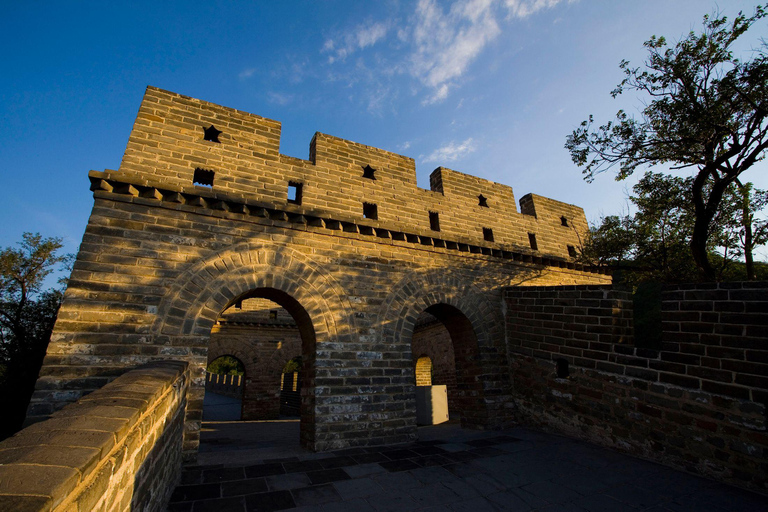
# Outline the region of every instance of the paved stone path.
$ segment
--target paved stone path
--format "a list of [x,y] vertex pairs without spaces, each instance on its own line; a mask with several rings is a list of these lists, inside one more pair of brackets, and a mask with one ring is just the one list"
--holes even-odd
[[[768,497],[724,485],[578,441],[521,428],[500,432],[465,431],[455,426],[421,428],[419,442],[405,446],[342,450],[330,453],[312,454],[293,447],[295,455],[276,459],[259,460],[246,465],[233,456],[238,450],[233,446],[216,450],[220,463],[186,468],[168,510],[194,512],[211,511],[222,512],[291,510],[300,511],[470,511],[618,511],[768,511]],[[276,423],[271,428],[284,430],[286,426]]]

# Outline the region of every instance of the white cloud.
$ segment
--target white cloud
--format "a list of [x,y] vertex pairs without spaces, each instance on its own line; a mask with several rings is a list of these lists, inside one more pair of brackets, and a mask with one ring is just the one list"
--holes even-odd
[[382,22],[376,23],[369,23],[359,28],[354,32],[343,37],[341,42],[330,39],[326,40],[321,50],[321,53],[330,53],[328,60],[331,64],[339,60],[343,61],[348,56],[358,50],[361,50],[374,45],[381,40],[385,38],[390,27],[388,23]]
[[256,70],[256,68],[249,68],[242,71],[238,74],[238,78],[243,79],[249,78],[249,77],[253,76]]
[[277,105],[284,106],[292,102],[294,98],[294,96],[290,94],[275,92],[268,92],[268,100],[272,103],[279,104]]
[[[333,77],[348,77],[349,85],[361,81],[372,83],[372,89],[379,89],[383,82],[407,75],[414,79],[410,86],[419,94],[423,94],[421,105],[434,105],[444,101],[462,84],[462,79],[486,48],[516,19],[522,19],[540,11],[550,9],[561,3],[579,0],[453,0],[449,2],[440,0],[417,0],[415,8],[403,17],[393,17],[384,21],[368,20],[358,24],[353,29],[331,36],[324,41],[320,53],[326,55],[328,64],[334,65]],[[381,98],[369,98],[369,110],[377,110],[382,103]],[[369,50],[383,42],[390,43],[386,52]],[[386,89],[391,92],[399,88],[390,82]],[[361,69],[365,71],[365,78],[360,77]],[[354,60],[348,58],[359,53]]]
[[447,84],[443,84],[438,88],[436,89],[432,95],[426,98],[422,101],[422,105],[429,105],[441,102],[447,98],[449,89]]
[[433,0],[420,0],[417,6],[412,30],[413,42],[415,46],[411,59],[411,73],[434,92],[422,103],[431,105],[447,98],[452,81],[462,76],[487,44],[502,33],[493,15],[493,0],[480,0],[458,1],[451,6],[447,13]]
[[458,144],[452,142],[435,150],[428,156],[424,158],[424,162],[435,162],[439,163],[448,162],[453,162],[475,151],[476,150],[476,146],[472,138],[469,138]]
[[[505,6],[509,9],[511,17],[520,18],[525,18],[543,9],[549,9],[559,4],[563,0],[505,0]],[[570,4],[574,0],[568,0]]]

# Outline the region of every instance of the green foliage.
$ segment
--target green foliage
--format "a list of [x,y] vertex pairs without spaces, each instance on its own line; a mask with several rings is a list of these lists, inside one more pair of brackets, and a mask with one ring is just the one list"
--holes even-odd
[[57,264],[69,262],[70,257],[56,255],[62,245],[60,238],[44,238],[37,234],[25,233],[18,248],[6,248],[0,252],[0,406],[4,412],[0,427],[0,438],[6,437],[17,431],[22,425],[26,412],[50,337],[63,294],[61,289],[42,290],[45,279]]
[[238,359],[232,356],[225,355],[217,358],[210,363],[207,368],[207,371],[214,374],[225,375],[244,375],[245,371],[243,363]]
[[281,373],[287,373],[300,372],[302,368],[303,361],[301,356],[297,356],[288,361],[284,367]]
[[[695,209],[685,196],[693,178],[673,177],[659,173],[646,172],[644,176],[633,188],[633,193],[629,198],[638,211],[633,215],[603,217],[600,225],[591,227],[582,249],[582,261],[612,266],[618,271],[614,273],[615,281],[634,286],[644,282],[661,282],[668,283],[695,282],[705,278],[698,270],[689,247],[695,223]],[[707,249],[716,280],[755,279],[755,271],[749,276],[746,265],[736,260],[751,253],[744,243],[744,234],[748,227],[754,233],[753,242],[764,243],[768,234],[764,221],[757,218],[755,209],[766,206],[766,192],[754,189],[750,183],[738,186],[734,184],[727,189],[721,206],[711,223],[711,235]]]
[[618,165],[617,180],[625,179],[640,167],[671,164],[677,169],[690,168],[694,170],[682,197],[690,205],[694,215],[689,240],[693,262],[706,279],[715,279],[717,271],[710,262],[711,231],[725,193],[741,174],[764,157],[768,144],[768,58],[765,44],[753,51],[751,60],[743,61],[733,56],[732,46],[756,22],[766,16],[765,7],[758,5],[751,17],[740,14],[729,24],[726,17],[704,17],[702,33],[691,33],[671,47],[663,37],[652,36],[645,44],[649,56],[643,67],[633,67],[625,60],[620,65],[626,76],[612,93],[614,98],[630,90],[641,94],[646,105],[637,119],[620,109],[614,120],[594,129],[592,115],[568,137],[565,145],[577,165],[582,166],[585,179],[592,182],[596,174]]

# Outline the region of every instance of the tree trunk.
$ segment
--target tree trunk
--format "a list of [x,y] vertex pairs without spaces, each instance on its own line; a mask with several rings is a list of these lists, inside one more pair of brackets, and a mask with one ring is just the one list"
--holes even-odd
[[[715,281],[717,277],[715,271],[710,262],[707,247],[707,243],[709,236],[709,227],[720,205],[725,190],[738,176],[734,176],[730,179],[718,178],[716,171],[705,168],[700,170],[694,180],[692,187],[692,192],[695,209],[695,221],[690,245],[694,261],[701,273],[703,280],[708,281]],[[714,179],[708,198],[704,194],[704,188],[710,176]]]
[[735,182],[740,192],[742,220],[742,226],[744,229],[744,236],[743,247],[744,251],[747,280],[755,280],[754,264],[752,251],[754,244],[753,240],[752,223],[753,217],[750,206],[750,184],[744,185],[736,178]]

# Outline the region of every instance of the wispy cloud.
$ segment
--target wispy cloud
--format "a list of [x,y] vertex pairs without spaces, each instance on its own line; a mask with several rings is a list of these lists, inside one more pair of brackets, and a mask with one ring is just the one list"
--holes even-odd
[[254,75],[255,71],[256,73],[256,68],[247,68],[239,73],[238,76],[239,79],[244,79],[249,78]]
[[[423,94],[422,105],[433,105],[445,101],[455,89],[461,86],[463,77],[486,48],[507,28],[516,20],[523,19],[564,2],[570,3],[579,0],[457,0],[447,3],[436,0],[418,0],[413,11],[405,14],[397,22],[368,20],[362,23],[354,30],[326,39],[319,53],[327,55],[328,64],[340,66],[355,52],[361,53],[354,64],[359,70],[361,61],[367,61],[371,54],[364,51],[387,40],[392,54],[374,53],[376,75],[373,80],[379,83],[384,79],[392,80],[396,77],[411,76],[419,94]],[[337,77],[346,75],[335,72],[331,75]]]
[[333,63],[338,60],[343,60],[357,50],[361,50],[374,45],[385,37],[389,29],[389,24],[385,22],[368,22],[352,33],[335,40],[331,38],[326,40],[321,51],[324,53],[330,53],[328,59],[329,63]]
[[469,138],[460,143],[451,142],[435,150],[428,156],[423,159],[424,162],[435,162],[440,163],[449,162],[453,162],[475,151],[476,149],[476,144],[472,138]]
[[283,106],[287,105],[293,101],[295,95],[277,92],[268,92],[268,100],[272,103],[277,104]]
[[[549,9],[564,1],[562,0],[505,0],[505,4],[511,16],[517,18],[525,18],[543,9]],[[569,4],[575,0],[568,0]]]
[[464,2],[455,2],[446,13],[434,0],[420,0],[417,6],[412,30],[414,49],[411,59],[411,73],[432,91],[423,104],[437,103],[446,99],[454,80],[462,76],[484,47],[502,32],[493,15],[493,0],[472,0]]

